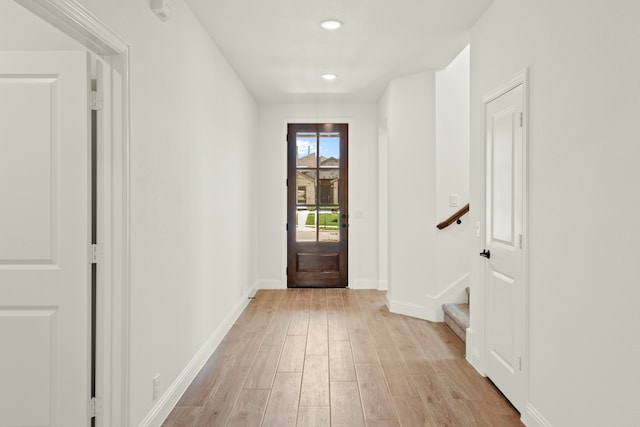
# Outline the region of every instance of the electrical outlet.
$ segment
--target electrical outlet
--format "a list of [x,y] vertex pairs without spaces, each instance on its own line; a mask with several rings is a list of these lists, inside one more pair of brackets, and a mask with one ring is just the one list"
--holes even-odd
[[157,373],[153,378],[153,399],[154,401],[158,399],[160,395],[160,383],[159,379],[161,374]]

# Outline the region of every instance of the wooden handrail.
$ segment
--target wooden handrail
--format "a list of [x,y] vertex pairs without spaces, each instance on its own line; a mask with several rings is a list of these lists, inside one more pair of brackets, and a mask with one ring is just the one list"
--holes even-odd
[[457,221],[461,217],[468,212],[469,212],[469,204],[467,204],[447,219],[438,224],[437,227],[440,230],[445,228]]

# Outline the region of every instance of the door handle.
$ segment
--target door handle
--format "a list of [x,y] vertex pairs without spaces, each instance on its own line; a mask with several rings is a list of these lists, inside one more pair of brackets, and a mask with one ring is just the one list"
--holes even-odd
[[491,255],[489,250],[484,249],[479,255],[488,259],[490,259]]

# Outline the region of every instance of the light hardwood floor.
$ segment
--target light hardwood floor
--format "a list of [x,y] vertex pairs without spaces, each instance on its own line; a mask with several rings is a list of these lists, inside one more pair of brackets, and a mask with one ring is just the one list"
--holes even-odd
[[482,378],[464,359],[464,345],[445,325],[393,314],[386,309],[384,292],[368,290],[326,289],[260,290],[162,425],[183,427],[192,426],[331,426],[340,427],[375,426],[492,426],[521,426],[518,413],[487,379]]

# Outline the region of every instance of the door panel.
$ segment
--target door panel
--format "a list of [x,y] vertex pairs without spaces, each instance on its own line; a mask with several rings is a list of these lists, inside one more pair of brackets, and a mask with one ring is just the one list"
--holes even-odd
[[348,130],[347,124],[289,124],[288,129],[288,232],[287,283],[289,287],[304,286],[304,287],[347,286],[348,244]]
[[0,425],[49,426],[79,426],[88,424],[90,311],[89,306],[90,270],[88,260],[89,230],[89,204],[88,91],[87,54],[83,52],[1,52],[0,57],[0,198],[1,202],[0,241],[0,343]]
[[523,209],[523,128],[522,124],[523,100],[523,86],[519,85],[486,104],[486,226],[486,248],[491,252],[486,265],[486,306],[487,374],[516,407],[519,405],[522,392],[521,357],[523,353],[521,340],[522,334],[524,310],[522,303],[523,271],[521,242]]

